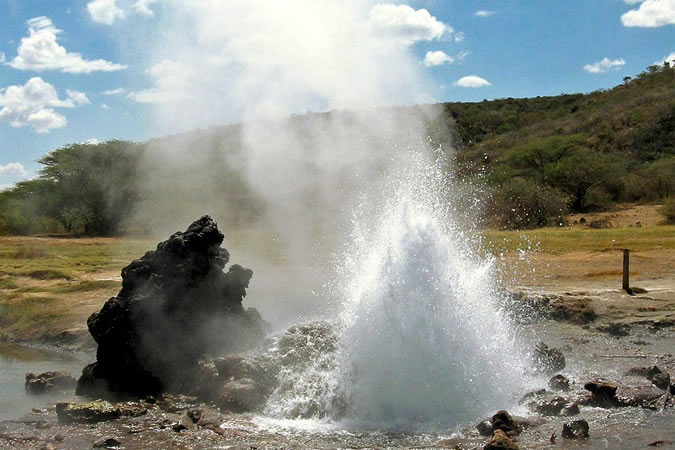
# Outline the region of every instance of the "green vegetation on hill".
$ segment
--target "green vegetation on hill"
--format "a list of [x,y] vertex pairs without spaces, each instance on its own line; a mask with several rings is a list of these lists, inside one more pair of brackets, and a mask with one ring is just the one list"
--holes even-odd
[[[589,93],[525,99],[503,99],[473,103],[447,103],[424,107],[429,140],[447,149],[450,142],[457,148],[451,155],[454,177],[484,197],[489,223],[495,226],[518,229],[563,224],[565,213],[607,208],[618,202],[665,202],[664,215],[671,214],[675,187],[675,70],[668,64],[653,67],[612,89]],[[242,127],[234,125],[138,143],[113,141],[95,145],[75,144],[51,151],[39,161],[43,166],[37,178],[19,183],[13,188],[0,193],[0,234],[68,233],[111,236],[123,228],[144,229],[167,218],[171,211],[157,212],[161,210],[152,200],[163,197],[181,204],[192,215],[200,214],[204,204],[226,211],[230,225],[249,225],[257,220],[265,207],[241,175]],[[320,142],[321,127],[333,118],[358,122],[350,112],[332,112],[291,117],[281,124],[290,134],[309,143]],[[390,115],[403,124],[421,107],[402,107],[372,113],[371,120],[379,120],[378,114]],[[161,170],[154,166],[158,148],[174,150],[162,158]]]

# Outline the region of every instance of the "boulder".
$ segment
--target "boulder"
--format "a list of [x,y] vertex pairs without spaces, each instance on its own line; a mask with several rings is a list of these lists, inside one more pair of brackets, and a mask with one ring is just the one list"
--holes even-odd
[[205,216],[190,225],[185,232],[176,232],[167,240],[158,244],[157,248],[122,269],[122,288],[118,294],[107,301],[99,312],[92,314],[87,321],[88,328],[97,344],[96,362],[85,367],[78,382],[77,393],[82,395],[99,396],[111,393],[125,393],[141,396],[156,394],[168,389],[180,390],[185,386],[193,383],[192,376],[198,372],[198,362],[203,355],[243,350],[257,344],[264,337],[266,326],[256,311],[245,310],[242,304],[253,271],[233,263],[226,273],[224,269],[229,260],[229,253],[221,247],[224,237],[211,217]]
[[32,394],[38,394],[48,392],[57,389],[71,389],[76,386],[77,382],[68,372],[52,371],[48,371],[40,374],[26,373],[25,378],[25,385],[26,391]]

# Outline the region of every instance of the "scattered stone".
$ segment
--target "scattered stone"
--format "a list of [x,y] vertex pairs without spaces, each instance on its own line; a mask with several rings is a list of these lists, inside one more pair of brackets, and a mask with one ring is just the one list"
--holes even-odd
[[480,422],[476,425],[476,429],[477,429],[480,435],[488,437],[493,435],[493,430],[492,421],[487,419]]
[[575,402],[573,403],[568,405],[564,408],[562,410],[560,413],[561,417],[562,416],[568,417],[580,414],[580,410],[579,405]]
[[547,390],[542,388],[542,389],[531,391],[523,395],[523,397],[519,400],[519,404],[523,404],[529,400],[532,399],[546,395],[547,391]]
[[54,436],[54,440],[58,442],[62,442],[65,438],[65,436],[63,434],[59,433]]
[[515,423],[513,418],[508,411],[504,410],[500,410],[493,416],[491,420],[492,428],[493,432],[497,430],[501,430],[509,436],[516,436],[522,432],[522,427]]
[[112,420],[116,419],[120,417],[120,411],[107,401],[98,400],[96,401],[81,403],[66,403],[64,402],[56,404],[56,411],[59,423],[93,423]]
[[119,447],[123,444],[120,441],[114,438],[110,437],[106,437],[97,441],[93,444],[93,448],[97,448],[114,449]]
[[550,348],[544,343],[540,341],[535,347],[533,355],[533,364],[536,370],[543,373],[553,373],[562,370],[566,364],[565,358],[562,352],[558,349]]
[[122,288],[117,295],[106,302],[100,311],[91,315],[87,322],[89,330],[98,345],[96,362],[85,367],[78,383],[77,394],[92,396],[108,396],[112,393],[127,393],[139,396],[156,395],[169,386],[173,389],[194,385],[193,378],[198,372],[198,362],[202,356],[213,351],[226,352],[243,350],[259,343],[265,335],[266,325],[255,311],[245,310],[242,303],[253,272],[236,264],[231,265],[226,274],[223,270],[229,260],[229,253],[221,247],[224,237],[211,217],[205,216],[190,225],[185,232],[174,233],[167,241],[159,243],[156,250],[147,252],[142,258],[134,261],[122,270]]
[[516,450],[519,448],[510,438],[503,430],[497,429],[494,433],[491,439],[483,448],[485,450],[502,450],[506,449],[511,450]]
[[550,379],[548,384],[551,389],[555,391],[561,391],[565,392],[570,390],[570,380],[562,374],[559,374],[554,376]]
[[647,386],[638,386],[636,387],[620,386],[616,395],[618,403],[618,406],[625,406],[640,407],[650,409],[658,409],[659,400],[664,396],[663,390],[651,385]]
[[539,414],[545,416],[556,416],[560,414],[560,413],[567,404],[567,400],[562,397],[558,396],[548,400],[540,400],[536,402],[533,402],[528,406]]
[[597,330],[601,332],[606,333],[612,336],[619,337],[624,337],[630,335],[630,326],[626,324],[617,323],[613,322],[606,325],[598,326]]
[[562,429],[561,436],[567,439],[587,439],[589,436],[589,425],[587,421],[582,419],[569,422],[564,424]]
[[49,371],[40,374],[26,373],[25,378],[25,385],[26,391],[32,394],[39,394],[51,391],[55,389],[70,389],[76,387],[77,381],[67,372],[53,371]]
[[646,446],[655,447],[664,446],[668,446],[672,445],[673,442],[672,441],[662,440],[658,440],[660,441],[655,441],[651,443],[650,443]]
[[620,403],[616,396],[618,385],[612,382],[601,380],[595,380],[588,382],[584,385],[584,389],[592,393],[592,397],[590,399],[590,404],[594,406],[602,407],[606,408],[620,406]]
[[669,388],[671,378],[670,378],[669,374],[665,373],[658,373],[660,374],[655,374],[651,379],[651,381],[654,385],[660,389],[665,390]]

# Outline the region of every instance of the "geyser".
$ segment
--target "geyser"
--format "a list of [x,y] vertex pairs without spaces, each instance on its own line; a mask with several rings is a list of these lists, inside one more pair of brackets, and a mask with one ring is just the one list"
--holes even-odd
[[408,162],[392,172],[386,198],[377,209],[364,208],[355,216],[353,239],[344,251],[335,285],[342,286],[343,311],[333,329],[338,336],[336,348],[332,356],[320,355],[311,363],[281,372],[283,389],[276,392],[268,402],[266,414],[290,417],[327,416],[342,420],[347,427],[398,429],[447,429],[462,425],[513,402],[512,395],[521,389],[525,372],[508,319],[499,309],[498,296],[491,277],[492,262],[478,257],[467,234],[454,225],[450,196],[453,191],[443,172],[441,161],[433,162],[425,152],[410,151]]

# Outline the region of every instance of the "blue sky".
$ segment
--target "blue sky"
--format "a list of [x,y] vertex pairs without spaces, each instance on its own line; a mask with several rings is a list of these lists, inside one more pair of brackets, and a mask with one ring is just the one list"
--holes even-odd
[[480,101],[484,99],[554,95],[609,88],[667,57],[675,59],[675,0],[596,0],[484,1],[428,0],[381,2],[370,0],[222,0],[87,0],[67,2],[48,0],[0,0],[0,189],[35,174],[40,165],[35,161],[50,150],[78,141],[118,139],[143,140],[168,133],[275,114],[432,101]]

